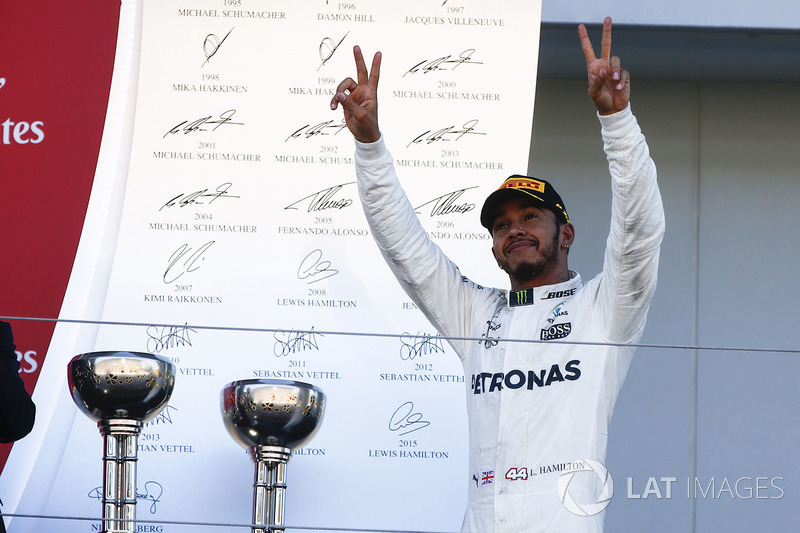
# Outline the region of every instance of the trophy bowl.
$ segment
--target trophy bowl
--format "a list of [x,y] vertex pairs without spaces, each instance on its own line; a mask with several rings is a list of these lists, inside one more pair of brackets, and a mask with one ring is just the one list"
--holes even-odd
[[155,417],[168,400],[172,392],[174,383],[174,364],[162,356],[146,353],[119,351],[88,352],[76,356],[68,363],[68,379],[71,395],[77,406],[90,418],[96,421],[112,419],[134,419],[144,423]]
[[291,449],[300,448],[310,441],[319,429],[324,413],[325,395],[321,390],[310,384],[286,380],[252,379],[231,382],[225,386],[222,392],[222,411],[225,427],[235,441],[245,448],[250,449],[257,446],[276,446]]

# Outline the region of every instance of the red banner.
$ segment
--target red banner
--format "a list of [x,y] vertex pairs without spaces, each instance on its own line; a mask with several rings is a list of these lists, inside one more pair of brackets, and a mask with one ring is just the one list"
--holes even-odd
[[[76,2],[50,0],[43,2],[4,2],[0,10],[0,171],[4,191],[0,197],[0,229],[4,251],[0,300],[0,317],[58,318],[81,233],[97,161],[111,82],[120,8],[120,3],[103,0],[83,0]],[[22,376],[29,391],[33,391],[56,324],[50,321],[11,320]],[[0,446],[0,472],[5,463],[11,447]]]

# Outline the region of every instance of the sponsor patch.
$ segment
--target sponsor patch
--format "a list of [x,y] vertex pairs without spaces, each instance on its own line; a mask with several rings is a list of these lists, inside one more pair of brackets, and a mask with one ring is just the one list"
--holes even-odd
[[545,296],[540,299],[544,300],[562,298],[566,298],[574,295],[577,289],[578,288],[572,288],[572,289],[560,291],[550,292]]
[[509,292],[509,305],[512,307],[528,305],[534,304],[534,292],[532,288],[523,289]]
[[544,341],[549,340],[561,339],[567,337],[571,332],[571,324],[569,321],[568,323],[554,324],[550,327],[541,329],[540,336],[540,340]]
[[482,372],[471,376],[471,389],[474,394],[492,393],[507,389],[514,390],[519,389],[534,390],[534,388],[548,387],[557,382],[572,381],[577,381],[581,377],[580,360],[575,359],[566,363],[562,369],[558,364],[554,364],[548,369],[542,369],[538,371],[530,370],[524,371],[517,368],[506,373],[501,373]]
[[541,181],[529,178],[520,177],[520,178],[509,179],[504,182],[499,189],[518,189],[522,188],[527,189],[531,189],[537,192],[544,193],[546,185]]

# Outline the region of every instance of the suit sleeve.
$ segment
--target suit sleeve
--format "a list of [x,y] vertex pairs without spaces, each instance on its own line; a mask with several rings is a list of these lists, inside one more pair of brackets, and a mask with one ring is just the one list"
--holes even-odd
[[35,412],[35,406],[25,388],[24,383],[19,374],[19,364],[16,357],[11,326],[5,322],[0,322],[0,442],[7,443],[21,439],[30,432],[34,424]]
[[[356,170],[359,192],[366,217],[379,249],[401,286],[441,334],[455,337],[469,336],[471,332],[471,311],[479,300],[498,299],[493,290],[481,287],[465,278],[438,246],[429,239],[397,178],[392,159],[382,138],[374,143],[367,144],[356,141]],[[451,343],[461,358],[464,353],[464,341],[455,341]]]
[[654,163],[650,156],[648,145],[629,106],[624,111],[608,116],[599,116],[602,128],[602,135],[612,181],[612,219],[605,252],[603,271],[600,277],[595,304],[595,316],[600,328],[611,342],[633,342],[641,336],[656,284],[660,249],[665,229],[665,217]]

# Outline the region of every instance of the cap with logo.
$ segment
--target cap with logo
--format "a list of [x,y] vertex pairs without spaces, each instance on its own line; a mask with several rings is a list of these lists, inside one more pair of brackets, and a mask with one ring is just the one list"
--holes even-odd
[[520,175],[512,175],[504,181],[498,189],[488,196],[482,208],[480,218],[481,224],[491,232],[493,223],[496,217],[498,207],[504,202],[513,198],[532,198],[538,203],[552,211],[561,222],[568,223],[569,217],[563,201],[550,183],[544,180]]

